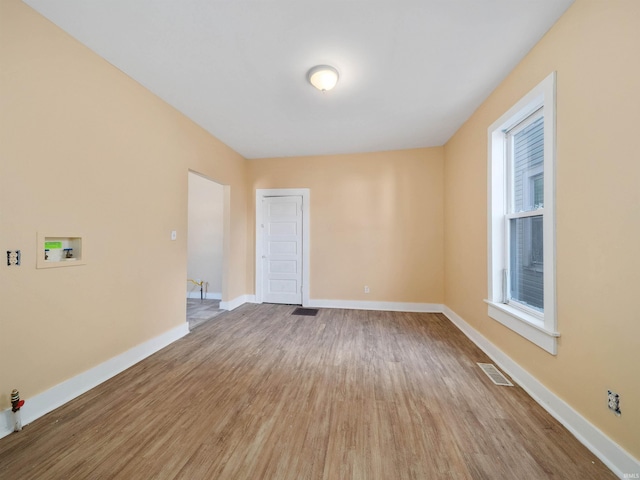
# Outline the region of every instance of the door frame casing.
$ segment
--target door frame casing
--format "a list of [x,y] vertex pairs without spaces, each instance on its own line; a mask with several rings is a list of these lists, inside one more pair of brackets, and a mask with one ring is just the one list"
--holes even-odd
[[310,243],[309,239],[310,227],[310,210],[309,206],[310,198],[310,189],[306,188],[300,189],[256,189],[255,232],[255,299],[256,303],[262,303],[263,299],[262,276],[263,276],[262,247],[262,226],[264,222],[262,204],[263,200],[267,197],[302,196],[302,280],[302,306],[309,306],[310,278]]

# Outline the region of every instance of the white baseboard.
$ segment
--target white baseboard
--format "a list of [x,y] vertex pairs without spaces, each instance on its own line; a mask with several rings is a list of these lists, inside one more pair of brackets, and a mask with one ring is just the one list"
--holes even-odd
[[220,301],[220,309],[231,311],[237,308],[246,303],[255,303],[255,295],[242,295],[230,301]]
[[[22,424],[26,425],[104,382],[189,333],[188,323],[185,323],[164,333],[102,363],[31,398],[23,398],[26,404],[21,408]],[[13,432],[13,414],[10,408],[1,413],[2,421],[0,421],[0,438]]]
[[481,349],[540,405],[566,428],[610,469],[621,478],[626,474],[640,474],[640,462],[622,448],[576,411],[568,404],[556,395],[493,344],[448,307],[444,306],[444,315]]
[[[205,299],[220,300],[222,299],[222,294],[218,292],[206,292],[203,296]],[[194,299],[200,299],[200,292],[198,291],[194,291],[192,292],[187,292],[187,298]]]
[[333,300],[311,299],[309,301],[309,304],[304,307],[325,308],[354,309],[363,310],[393,311],[408,312],[440,313],[443,312],[443,304],[418,303],[398,302],[359,301],[343,300]]

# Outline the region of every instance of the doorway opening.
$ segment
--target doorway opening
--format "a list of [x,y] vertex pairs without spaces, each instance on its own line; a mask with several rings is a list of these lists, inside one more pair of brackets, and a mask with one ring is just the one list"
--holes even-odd
[[256,189],[256,302],[288,304],[307,306],[309,302],[310,280],[309,259],[310,189]]
[[186,294],[187,298],[187,321],[191,330],[223,312],[220,306],[224,291],[224,283],[226,261],[225,246],[225,214],[228,210],[226,190],[228,188],[198,173],[189,171],[188,176],[188,210]]

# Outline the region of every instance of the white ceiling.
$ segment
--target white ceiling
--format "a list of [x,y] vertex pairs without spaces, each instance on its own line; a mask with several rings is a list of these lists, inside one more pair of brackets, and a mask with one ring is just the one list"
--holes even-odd
[[[247,158],[365,152],[443,145],[563,13],[574,0],[339,0],[24,0],[33,8]],[[335,90],[322,94],[306,83],[306,72],[316,64],[331,64],[340,71],[340,80]]]

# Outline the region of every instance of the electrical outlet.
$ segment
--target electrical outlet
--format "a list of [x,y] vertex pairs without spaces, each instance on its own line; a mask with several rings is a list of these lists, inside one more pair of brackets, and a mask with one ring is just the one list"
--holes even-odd
[[620,416],[621,415],[620,404],[620,395],[610,390],[608,390],[608,408],[613,411],[616,415]]
[[370,293],[370,289],[369,286],[364,286],[364,292],[365,294],[369,294]]
[[19,267],[21,258],[20,250],[17,250],[13,251],[7,251],[7,266],[11,266],[15,265]]

